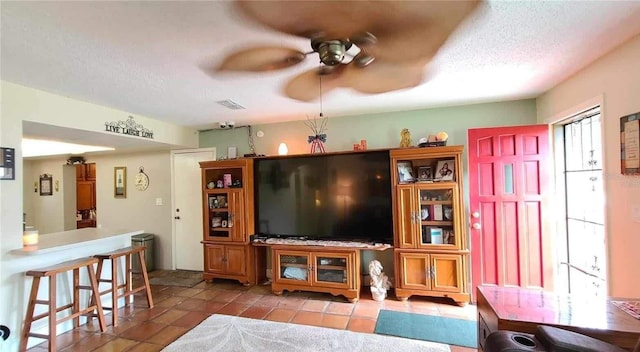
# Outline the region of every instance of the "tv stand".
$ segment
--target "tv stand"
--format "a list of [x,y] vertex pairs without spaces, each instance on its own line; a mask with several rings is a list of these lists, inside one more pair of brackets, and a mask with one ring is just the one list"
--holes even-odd
[[360,291],[360,248],[348,247],[330,247],[280,244],[270,246],[272,251],[272,264],[273,271],[272,290],[274,294],[280,295],[286,290],[292,292],[297,290],[329,293],[335,296],[342,295],[352,303],[358,302]]
[[276,245],[291,246],[312,246],[323,247],[327,250],[330,250],[326,247],[348,248],[352,248],[372,250],[383,250],[393,248],[392,244],[369,242],[338,240],[321,240],[309,239],[306,237],[285,237],[253,236],[251,242],[255,245],[261,245],[272,246]]

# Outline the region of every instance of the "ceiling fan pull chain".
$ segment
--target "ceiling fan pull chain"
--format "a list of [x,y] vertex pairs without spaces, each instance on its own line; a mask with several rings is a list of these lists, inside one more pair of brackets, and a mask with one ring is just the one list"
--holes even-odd
[[[323,116],[323,111],[322,92],[322,75],[321,73],[317,76],[319,77],[320,95],[319,93],[320,101],[320,112],[319,117],[322,118]],[[319,73],[322,68],[322,63],[320,63],[319,66]]]

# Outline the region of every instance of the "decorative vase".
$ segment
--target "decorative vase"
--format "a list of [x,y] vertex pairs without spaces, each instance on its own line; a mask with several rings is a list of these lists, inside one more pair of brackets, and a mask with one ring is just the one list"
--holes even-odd
[[326,134],[317,134],[312,136],[308,136],[308,141],[311,145],[311,151],[310,151],[312,154],[317,153],[325,153],[324,143],[326,142]]

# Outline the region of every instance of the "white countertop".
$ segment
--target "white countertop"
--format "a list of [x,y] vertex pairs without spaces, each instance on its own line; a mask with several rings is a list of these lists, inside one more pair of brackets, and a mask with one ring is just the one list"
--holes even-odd
[[38,255],[77,248],[90,244],[94,244],[100,241],[106,241],[110,239],[115,239],[119,237],[131,236],[143,233],[143,230],[114,230],[103,228],[84,228],[80,229],[54,233],[44,234],[39,235],[38,245],[27,246],[9,251],[13,254],[18,255]]

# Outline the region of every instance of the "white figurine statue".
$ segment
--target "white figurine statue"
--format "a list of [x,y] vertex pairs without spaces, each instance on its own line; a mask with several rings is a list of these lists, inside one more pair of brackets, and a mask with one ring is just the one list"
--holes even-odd
[[383,268],[381,264],[378,260],[372,260],[369,264],[370,287],[372,294],[373,299],[377,301],[383,301],[387,295],[387,291],[391,286],[391,284],[386,274],[385,275],[382,271]]

